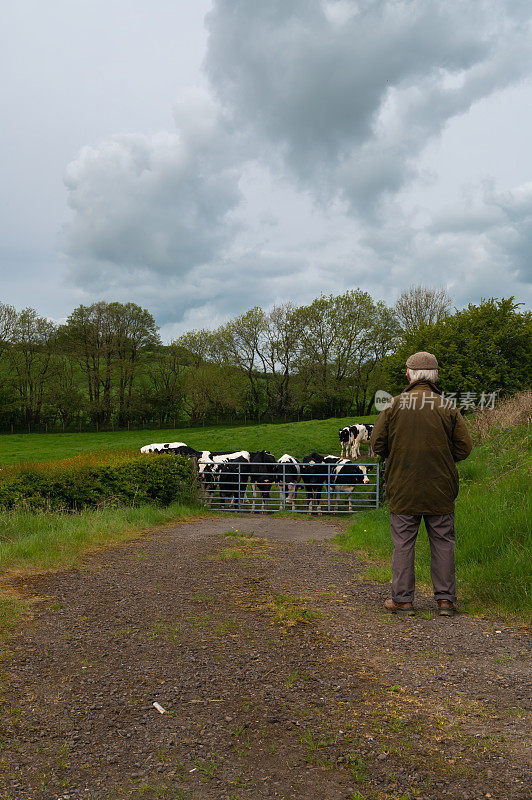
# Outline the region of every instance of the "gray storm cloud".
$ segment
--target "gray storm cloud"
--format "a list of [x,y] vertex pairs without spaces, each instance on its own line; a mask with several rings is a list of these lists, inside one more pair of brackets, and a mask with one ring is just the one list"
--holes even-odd
[[[136,299],[153,309],[162,323],[218,321],[258,303],[264,305],[286,299],[304,302],[319,293],[359,284],[392,301],[394,293],[419,280],[456,287],[457,299],[495,292],[504,270],[517,285],[530,273],[531,223],[530,189],[521,189],[506,197],[484,196],[475,207],[439,215],[423,228],[416,227],[394,198],[417,176],[419,154],[452,118],[467,111],[472,104],[530,73],[529,7],[519,2],[412,0],[382,1],[318,0],[215,0],[207,21],[209,36],[205,65],[211,91],[190,90],[175,106],[176,132],[114,136],[84,148],[67,169],[65,179],[73,216],[64,233],[64,250],[71,280],[94,298],[106,294]],[[295,212],[298,192],[331,218],[323,222],[323,246],[310,245],[311,234],[301,230],[300,252],[281,230]],[[250,177],[263,171],[291,185],[295,202],[266,203],[254,213],[247,190],[260,197],[261,189]],[[338,244],[337,256],[332,253],[331,240]]]
[[525,6],[519,3],[421,0],[355,2],[308,0],[216,0],[206,22],[210,33],[206,67],[210,80],[225,107],[230,109],[239,125],[252,130],[256,140],[281,148],[287,168],[320,198],[341,194],[359,215],[371,210],[383,194],[396,192],[415,172],[415,159],[430,137],[440,132],[448,119],[468,109],[472,103],[528,73],[531,61],[530,36]]

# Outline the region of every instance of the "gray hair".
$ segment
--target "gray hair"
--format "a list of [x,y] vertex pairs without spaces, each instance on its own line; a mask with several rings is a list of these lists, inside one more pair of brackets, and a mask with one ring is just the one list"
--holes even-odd
[[410,383],[419,380],[427,380],[434,383],[438,380],[438,370],[434,369],[418,369],[420,370],[409,369],[408,371]]

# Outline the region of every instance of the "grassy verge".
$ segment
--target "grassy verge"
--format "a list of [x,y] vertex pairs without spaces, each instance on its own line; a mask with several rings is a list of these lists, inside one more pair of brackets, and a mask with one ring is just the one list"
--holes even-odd
[[[532,527],[530,493],[530,438],[525,425],[496,432],[473,452],[469,459],[459,466],[461,487],[456,506],[456,566],[459,597],[472,612],[484,609],[527,617],[532,615]],[[366,575],[372,579],[391,580],[391,557],[392,551],[387,510],[383,508],[376,512],[362,512],[337,540],[341,549],[362,551],[373,562]],[[430,586],[430,552],[423,524],[416,544],[416,575],[420,583]]]
[[83,554],[96,547],[121,542],[153,526],[209,514],[200,507],[173,504],[166,507],[148,506],[86,510],[80,514],[13,512],[5,513],[0,521],[0,577],[4,585],[0,592],[0,636],[10,628],[24,609],[24,602],[13,597],[6,586],[6,578],[15,573],[71,567],[78,563]]
[[[67,458],[92,451],[131,449],[138,450],[143,445],[154,442],[182,441],[199,450],[207,449],[214,450],[269,450],[278,457],[287,452],[301,458],[313,451],[324,453],[339,453],[338,429],[354,422],[353,416],[345,419],[336,418],[281,424],[269,424],[231,427],[227,426],[214,426],[202,428],[187,428],[168,430],[125,431],[96,433],[34,434],[0,434],[0,464],[12,464],[22,461],[50,461]],[[374,422],[375,415],[355,418],[360,422]]]

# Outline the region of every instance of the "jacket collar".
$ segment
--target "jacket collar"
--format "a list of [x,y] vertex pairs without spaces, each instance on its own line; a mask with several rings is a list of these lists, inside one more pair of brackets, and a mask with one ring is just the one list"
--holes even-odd
[[426,379],[421,379],[411,382],[402,392],[408,392],[414,389],[428,389],[433,392],[441,396],[441,392],[435,384],[430,381]]

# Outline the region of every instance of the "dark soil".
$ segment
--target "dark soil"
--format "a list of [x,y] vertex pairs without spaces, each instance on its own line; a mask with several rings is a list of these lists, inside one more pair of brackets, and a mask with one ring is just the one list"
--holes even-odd
[[[436,617],[430,596],[418,598],[416,618],[398,619],[382,608],[389,587],[363,580],[364,565],[356,556],[338,553],[328,539],[338,531],[327,521],[251,517],[205,520],[150,532],[135,541],[85,557],[82,568],[20,580],[17,589],[33,599],[32,616],[11,640],[0,670],[0,799],[64,800],[132,798],[182,800],[281,798],[288,800],[495,798],[530,798],[530,773],[527,769],[526,711],[530,698],[526,632],[495,621],[461,614],[452,619]],[[239,535],[223,535],[235,527]],[[159,714],[154,701],[167,711]]]

